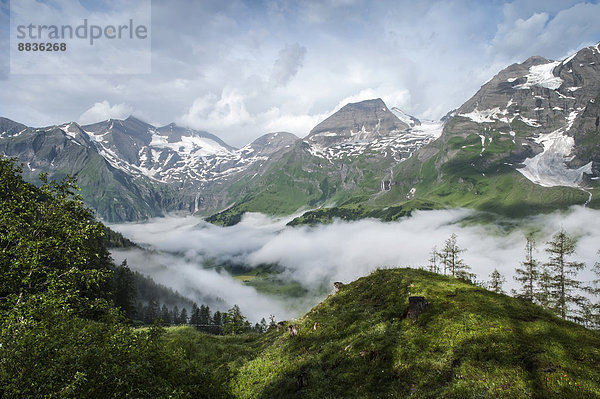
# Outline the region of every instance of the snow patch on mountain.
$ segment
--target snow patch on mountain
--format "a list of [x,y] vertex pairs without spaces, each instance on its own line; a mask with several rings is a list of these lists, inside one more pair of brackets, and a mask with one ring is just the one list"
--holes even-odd
[[[360,136],[354,135],[354,140],[327,147],[322,147],[315,143],[311,143],[305,141],[309,146],[308,150],[312,155],[327,159],[330,161],[347,157],[355,157],[364,154],[373,154],[381,155],[392,158],[395,162],[400,162],[408,158],[417,150],[423,146],[436,139],[441,135],[443,127],[443,122],[423,121],[419,121],[420,124],[391,136],[385,136],[369,140],[364,140],[360,137],[369,136],[372,132],[365,131],[361,131]],[[318,133],[323,134],[328,132]]]
[[[507,123],[511,123],[513,118],[507,118],[508,110],[504,109],[504,111],[497,107],[493,108],[494,109],[479,110],[476,108],[472,111],[468,113],[462,113],[457,115],[463,117],[470,119],[474,122],[479,123],[493,123],[497,121]],[[512,105],[509,101],[507,107]]]
[[115,124],[111,121],[107,128],[101,130],[93,131],[75,129],[66,125],[61,128],[68,136],[75,137],[80,131],[96,144],[98,153],[113,167],[119,169],[132,176],[143,176],[155,181],[165,183],[177,182],[182,184],[203,183],[222,179],[244,170],[259,161],[264,161],[267,157],[256,154],[246,148],[239,150],[228,148],[213,139],[193,130],[186,130],[183,134],[173,135],[166,135],[159,129],[151,127],[143,134],[147,134],[149,141],[148,145],[141,145],[136,150],[136,156],[125,159],[113,142]]
[[545,64],[533,66],[529,68],[529,74],[526,75],[527,82],[513,87],[519,89],[530,89],[534,86],[537,86],[554,90],[558,89],[561,85],[563,81],[560,77],[554,76],[553,72],[556,66],[557,66],[562,62],[556,61]]
[[519,118],[521,121],[529,126],[534,127],[539,127],[541,126],[538,122],[537,120],[519,115]]
[[421,121],[407,114],[400,109],[396,107],[391,107],[390,111],[403,122],[412,128],[421,124]]
[[187,155],[194,154],[197,156],[224,155],[229,155],[231,152],[214,141],[210,139],[198,136],[192,134],[188,136],[182,136],[180,140],[175,142],[169,142],[168,136],[161,135],[157,132],[153,132],[152,139],[150,146],[156,148],[168,148],[178,153]]
[[569,169],[565,163],[573,159],[572,152],[575,143],[574,139],[566,134],[572,126],[581,109],[570,113],[566,119],[567,125],[550,133],[541,135],[533,140],[543,145],[544,150],[532,158],[528,158],[523,162],[524,167],[517,170],[532,182],[545,187],[561,186],[574,187],[580,187],[583,180],[583,173],[592,174],[592,162],[576,169]]

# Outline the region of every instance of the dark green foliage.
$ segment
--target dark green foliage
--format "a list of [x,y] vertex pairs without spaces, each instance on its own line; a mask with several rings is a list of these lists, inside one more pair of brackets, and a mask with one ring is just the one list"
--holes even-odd
[[23,181],[20,175],[21,170],[10,160],[0,158],[0,276],[0,310],[9,310],[34,296],[52,301],[77,310],[87,316],[96,317],[103,312],[96,302],[107,299],[104,292],[110,273],[109,268],[110,264],[108,252],[102,244],[103,226],[94,220],[91,211],[84,206],[80,197],[75,194],[76,187],[72,179],[66,178],[61,182],[47,182],[45,176],[41,175],[42,185],[38,188]]
[[237,207],[234,207],[211,215],[205,219],[207,222],[223,226],[231,226],[235,225],[240,222],[242,217],[245,212],[244,210],[238,210]]
[[502,289],[503,284],[506,280],[505,279],[497,269],[494,269],[494,270],[490,275],[491,280],[490,281],[488,287],[490,291],[500,294],[505,292]]
[[186,324],[188,323],[188,319],[187,310],[186,308],[182,308],[182,309],[177,320],[177,323],[180,324]]
[[[595,278],[592,282],[592,285],[585,289],[591,294],[593,298],[591,302],[586,309],[586,322],[591,326],[596,329],[600,329],[600,262],[596,262],[592,270],[595,274]],[[600,251],[598,251],[599,256],[600,255]]]
[[113,272],[112,286],[113,300],[115,305],[120,308],[126,317],[130,320],[134,320],[136,316],[135,300],[136,294],[134,273],[129,268],[125,260],[121,265],[116,267]]
[[7,398],[40,397],[107,398],[149,398],[178,397],[187,398],[220,397],[208,367],[190,363],[180,352],[166,349],[161,341],[162,330],[155,327],[143,330],[134,330],[118,321],[118,316],[113,314],[99,322],[85,320],[59,309],[40,307],[28,313],[28,325],[16,323],[13,313],[5,322],[16,327],[2,330],[0,356],[0,397]]
[[120,233],[113,230],[105,226],[104,229],[104,243],[106,247],[110,249],[115,248],[140,248],[137,244],[125,237]]
[[134,275],[134,286],[136,294],[136,302],[146,303],[153,299],[160,298],[168,307],[172,307],[175,305],[183,306],[191,308],[193,302],[172,289],[156,282],[149,277],[135,270]]
[[533,255],[535,248],[535,241],[532,235],[528,235],[525,250],[526,254],[525,257],[525,261],[521,263],[523,268],[515,268],[516,276],[513,278],[521,283],[521,290],[516,294],[520,297],[527,300],[532,301],[534,300],[535,292],[534,288],[539,276],[538,263]]
[[565,319],[570,312],[572,305],[577,305],[581,304],[583,300],[582,296],[578,294],[577,290],[581,287],[581,282],[575,279],[578,270],[580,270],[584,267],[584,263],[568,261],[568,257],[574,254],[577,240],[570,236],[562,229],[552,237],[552,240],[547,243],[546,252],[550,253],[550,258],[548,262],[545,266],[549,269],[552,277],[550,283],[550,293],[551,299],[550,308],[564,319]]
[[179,323],[178,319],[172,320],[172,312],[163,304],[161,308],[160,317],[160,321],[162,325],[164,325],[179,324]]
[[251,331],[251,326],[249,322],[246,317],[242,315],[241,311],[238,305],[234,305],[226,314],[224,318],[223,325],[223,332],[226,334],[237,334],[246,333]]
[[[402,217],[410,216],[412,211],[410,207],[404,206],[393,206],[382,208],[373,208],[362,205],[349,205],[337,207],[325,208],[310,211],[305,213],[301,216],[294,219],[287,224],[293,226],[305,224],[313,225],[325,223],[332,223],[334,219],[339,219],[349,221],[367,218],[375,218],[384,221],[391,221],[396,220]],[[428,209],[425,205],[422,209]]]
[[[46,397],[108,398],[189,397],[220,397],[218,388],[212,388],[212,375],[197,364],[192,365],[177,351],[165,351],[160,343],[161,329],[134,330],[123,322],[123,315],[111,306],[114,294],[126,309],[130,298],[125,292],[131,281],[124,264],[116,281],[112,279],[112,265],[102,238],[104,227],[93,219],[92,213],[82,203],[72,179],[49,183],[42,175],[42,185],[38,188],[21,180],[19,168],[10,160],[0,158],[0,398]],[[113,293],[109,290],[119,288]]]

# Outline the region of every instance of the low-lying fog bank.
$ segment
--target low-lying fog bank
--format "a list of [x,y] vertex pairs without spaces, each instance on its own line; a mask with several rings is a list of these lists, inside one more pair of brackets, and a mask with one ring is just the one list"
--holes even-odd
[[[158,282],[173,288],[199,303],[206,303],[216,310],[226,310],[234,304],[238,304],[246,316],[253,322],[273,314],[279,319],[298,316],[322,299],[323,294],[315,296],[318,287],[324,284],[330,287],[333,281],[347,282],[368,274],[378,267],[426,267],[433,247],[440,249],[453,233],[458,237],[458,245],[467,251],[461,255],[480,281],[486,281],[495,267],[506,277],[505,292],[517,287],[512,277],[515,269],[524,259],[525,235],[532,231],[536,234],[538,261],[546,261],[545,245],[554,233],[563,228],[571,235],[579,239],[574,259],[586,263],[586,270],[579,273],[579,279],[585,281],[593,279],[590,269],[599,258],[597,252],[600,248],[600,211],[575,206],[568,211],[533,217],[518,222],[518,227],[506,232],[492,224],[466,224],[460,222],[474,215],[473,211],[463,209],[415,212],[412,217],[389,223],[371,220],[349,222],[337,221],[330,225],[290,227],[284,226],[290,219],[275,219],[259,214],[246,214],[239,225],[228,227],[215,226],[192,216],[157,218],[145,223],[113,225],[109,226],[137,243],[157,251],[123,250],[114,251],[113,256],[118,263],[127,258],[130,267],[152,277]],[[261,264],[277,264],[283,269],[282,278],[299,282],[312,293],[303,298],[277,298],[262,294],[226,273],[203,268],[207,258],[233,262],[254,267]]]

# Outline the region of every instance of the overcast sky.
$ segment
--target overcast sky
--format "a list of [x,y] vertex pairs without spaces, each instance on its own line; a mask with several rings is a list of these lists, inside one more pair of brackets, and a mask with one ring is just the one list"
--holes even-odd
[[[131,114],[157,126],[173,122],[214,133],[233,146],[241,146],[267,132],[288,131],[302,137],[317,123],[348,102],[381,97],[389,107],[395,106],[421,119],[438,119],[470,98],[482,84],[507,65],[537,55],[559,60],[582,47],[600,41],[600,6],[597,1],[546,0],[487,1],[403,1],[320,0],[310,1],[165,0],[151,2],[151,73],[137,74],[59,74],[44,75],[8,73],[6,69],[8,54],[0,54],[0,115],[35,127],[72,121],[89,123],[110,118],[124,118]],[[150,1],[114,0],[99,1],[47,0],[42,6],[33,0],[11,0],[36,19],[50,12],[59,24],[59,16],[72,21],[74,15],[106,13],[127,19]],[[0,0],[2,5],[0,51],[8,53],[8,0]]]

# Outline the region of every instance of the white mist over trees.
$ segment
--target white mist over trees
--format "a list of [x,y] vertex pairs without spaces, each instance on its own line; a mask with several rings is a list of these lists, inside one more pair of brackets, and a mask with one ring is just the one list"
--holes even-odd
[[[523,252],[529,232],[535,231],[535,240],[543,244],[562,228],[577,238],[576,260],[588,265],[577,276],[586,286],[595,278],[591,268],[598,259],[597,251],[600,240],[600,225],[588,221],[599,220],[600,211],[575,206],[567,212],[561,212],[505,223],[503,228],[490,224],[461,223],[464,219],[473,217],[476,213],[463,209],[415,212],[411,217],[388,223],[368,219],[352,222],[335,221],[330,225],[285,227],[287,220],[274,219],[258,214],[247,214],[237,226],[221,227],[206,223],[195,217],[157,219],[148,223],[115,225],[111,227],[137,242],[158,252],[143,252],[139,250],[113,251],[112,256],[119,262],[126,258],[131,268],[151,276],[158,282],[171,287],[198,303],[209,304],[213,309],[225,312],[236,303],[253,324],[272,312],[278,321],[297,316],[321,301],[323,293],[314,293],[319,286],[329,290],[334,281],[348,282],[365,275],[379,267],[423,267],[435,271],[444,266],[438,253],[447,239],[456,233],[458,249],[467,249],[457,257],[472,268],[467,271],[485,280],[495,268],[506,280],[502,288],[506,292],[523,289],[522,282],[512,278],[519,275],[514,268],[527,269],[523,264],[535,259],[538,274],[533,294],[535,302],[549,304],[543,297],[544,289],[549,293],[541,265],[549,259],[542,247],[537,253],[534,242],[529,259]],[[281,298],[265,295],[224,272],[204,268],[208,258],[242,263],[252,268],[265,264],[277,264],[281,269],[280,277],[287,281],[296,281],[308,290],[308,295],[288,301]],[[221,305],[210,303],[207,298],[221,298]],[[435,244],[437,248],[433,255],[431,249]]]

